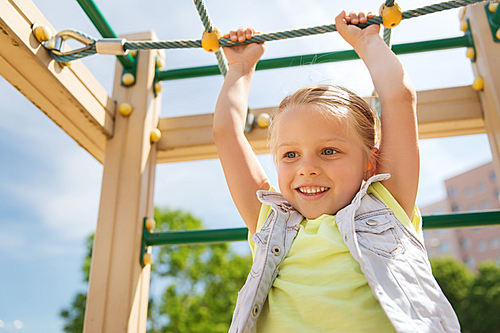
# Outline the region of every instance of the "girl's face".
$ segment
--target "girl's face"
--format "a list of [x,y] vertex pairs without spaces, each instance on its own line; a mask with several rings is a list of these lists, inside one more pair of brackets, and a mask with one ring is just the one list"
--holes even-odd
[[350,203],[359,189],[366,173],[368,163],[362,148],[354,136],[347,131],[346,126],[341,124],[334,116],[326,117],[310,105],[302,105],[285,109],[276,132],[276,156],[280,191],[288,202],[304,216],[310,219],[314,219],[324,214],[335,214]]

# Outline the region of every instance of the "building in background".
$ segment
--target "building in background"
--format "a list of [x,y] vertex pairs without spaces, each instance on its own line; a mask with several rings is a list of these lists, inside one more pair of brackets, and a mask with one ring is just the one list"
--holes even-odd
[[[500,209],[499,197],[500,193],[497,179],[492,162],[490,162],[449,179],[445,181],[447,195],[446,199],[421,208],[422,215],[428,215],[443,214],[453,212],[462,212]],[[500,264],[500,226],[496,227],[429,230],[423,231],[428,254],[435,257],[452,256],[466,263],[470,268],[475,269],[480,261],[492,260]]]

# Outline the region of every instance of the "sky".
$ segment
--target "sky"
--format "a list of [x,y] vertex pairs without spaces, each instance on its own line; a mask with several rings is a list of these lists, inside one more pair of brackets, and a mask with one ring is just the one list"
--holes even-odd
[[[6,81],[0,77],[0,331],[25,332],[62,332],[61,309],[69,306],[76,293],[85,289],[81,267],[85,251],[85,240],[96,228],[103,166],[92,157]],[[244,226],[230,198],[219,161],[215,159],[158,165],[155,192],[155,206],[188,211],[210,228],[224,228]],[[254,1],[226,0],[205,0],[214,24],[224,32],[243,26],[253,25],[263,32],[268,32],[333,23],[334,18],[342,9],[379,11],[380,1],[356,0],[350,1],[296,0]],[[123,0],[119,2],[108,0],[94,0],[117,34],[154,30],[160,40],[199,39],[204,30],[192,1]],[[255,75],[248,104],[254,108],[276,106],[285,95],[303,86],[314,83],[333,83],[343,85],[364,96],[372,95],[373,87],[367,71],[360,60],[347,62],[261,71]],[[446,196],[443,180],[490,161],[492,157],[486,134],[441,139],[421,140],[421,178],[417,204],[423,206],[442,199]],[[472,84],[474,77],[464,49],[406,55],[400,57],[418,91]],[[209,113],[213,111],[223,78],[219,76],[163,82],[162,117]],[[458,10],[446,12],[404,21],[393,31],[393,44],[460,36]],[[270,58],[342,50],[350,48],[336,33],[269,43],[263,58]],[[37,6],[57,30],[72,29],[84,32],[96,38],[101,37],[75,1],[35,0]],[[200,49],[192,50],[167,50],[166,55],[166,69],[217,64],[214,55]],[[82,60],[111,96],[115,60],[113,56],[95,55]],[[270,155],[258,157],[273,183],[277,186],[276,174]],[[432,4],[432,1],[403,0],[399,3],[404,10]]]

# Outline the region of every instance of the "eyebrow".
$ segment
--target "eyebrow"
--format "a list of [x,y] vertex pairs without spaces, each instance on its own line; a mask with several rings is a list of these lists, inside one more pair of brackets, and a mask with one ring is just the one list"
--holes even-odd
[[[348,141],[340,137],[329,137],[329,138],[322,140],[319,141],[326,142],[335,142],[339,141],[345,143]],[[298,145],[298,143],[296,142],[283,142],[277,146],[278,148],[287,146],[291,146]]]

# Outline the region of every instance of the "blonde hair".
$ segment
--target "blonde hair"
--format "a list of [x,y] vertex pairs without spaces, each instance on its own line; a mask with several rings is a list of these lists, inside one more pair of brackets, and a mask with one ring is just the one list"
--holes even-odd
[[344,123],[349,131],[357,138],[368,160],[371,161],[375,158],[373,148],[378,147],[380,136],[380,122],[376,114],[373,110],[361,97],[342,86],[312,86],[303,88],[288,96],[283,99],[279,106],[278,111],[271,124],[270,131],[270,146],[272,154],[276,157],[276,130],[288,107],[308,105],[315,107],[315,109],[326,117],[334,117]]

